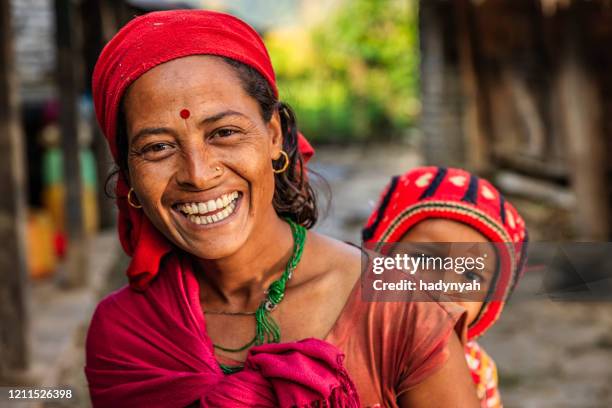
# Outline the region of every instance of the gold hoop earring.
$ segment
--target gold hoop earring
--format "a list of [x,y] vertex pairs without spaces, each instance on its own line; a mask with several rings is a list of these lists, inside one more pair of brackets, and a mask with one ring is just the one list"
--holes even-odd
[[132,188],[130,188],[127,197],[128,204],[134,208],[138,209],[142,208],[142,205],[139,204],[137,205],[133,203],[131,198],[134,191],[134,189]]
[[278,169],[278,170],[273,168],[273,172],[276,174],[282,173],[285,172],[289,165],[289,161],[290,162],[288,154],[283,150],[280,151],[280,152],[283,157],[284,155],[285,162],[282,168]]

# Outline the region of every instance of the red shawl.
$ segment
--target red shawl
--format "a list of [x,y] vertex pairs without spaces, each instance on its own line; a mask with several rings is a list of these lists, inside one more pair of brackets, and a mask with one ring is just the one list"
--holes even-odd
[[[313,404],[334,407],[359,407],[359,402],[353,384],[342,366],[343,355],[331,344],[313,338],[294,343],[256,346],[251,349],[242,372],[228,376],[222,373],[215,359],[199,302],[198,286],[186,255],[180,254],[150,222],[141,210],[127,205],[128,186],[120,176],[117,186],[119,217],[119,236],[124,249],[132,259],[127,271],[131,286],[111,295],[99,305],[88,332],[86,369],[93,405],[97,407],[182,407],[199,400],[203,407],[303,407]],[[93,90],[96,115],[113,154],[117,158],[116,134],[117,114],[124,92],[140,76],[155,66],[174,59],[192,55],[217,55],[231,58],[256,68],[277,93],[274,72],[263,42],[251,27],[232,16],[215,12],[189,10],[151,13],[133,20],[117,33],[101,53],[93,74]],[[297,146],[306,162],[314,152],[308,142],[300,135]]]
[[152,408],[185,407],[200,399],[200,407],[244,408],[249,407],[309,407],[316,403],[331,407],[359,407],[355,389],[342,364],[343,356],[334,346],[321,340],[309,339],[299,342],[256,346],[251,349],[245,363],[245,369],[233,375],[223,375],[215,359],[211,341],[206,332],[205,322],[199,301],[199,286],[187,257],[171,256],[164,262],[164,270],[143,293],[126,287],[111,295],[101,302],[92,320],[87,341],[87,373],[93,405],[97,407],[143,407]]

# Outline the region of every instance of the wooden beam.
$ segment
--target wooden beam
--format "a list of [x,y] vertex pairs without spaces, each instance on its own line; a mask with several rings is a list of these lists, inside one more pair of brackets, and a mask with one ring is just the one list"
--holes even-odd
[[487,175],[491,170],[491,136],[490,115],[486,85],[483,72],[479,72],[478,67],[480,60],[479,43],[479,35],[473,0],[459,0],[454,3],[457,23],[457,43],[461,81],[464,98],[462,113],[463,119],[463,132],[467,148],[465,150],[467,167],[478,174]]
[[454,23],[453,6],[452,2],[420,0],[419,5],[419,22],[421,61],[420,71],[421,79],[421,98],[423,106],[420,125],[423,133],[423,151],[426,163],[433,165],[455,166],[463,167],[465,163],[465,146],[462,128],[461,100],[462,94],[458,63],[450,54],[449,49],[454,49],[454,38],[456,34]]
[[66,284],[70,287],[79,287],[86,284],[86,235],[84,229],[84,220],[82,208],[82,186],[79,153],[80,149],[78,136],[79,120],[78,100],[81,88],[79,75],[82,71],[81,55],[78,51],[75,33],[78,27],[77,12],[74,1],[69,0],[55,0],[56,36],[58,67],[58,89],[61,108],[60,115],[60,126],[62,137],[62,144],[66,190],[65,199],[65,230],[67,234],[68,242],[66,269]]
[[[83,25],[84,39],[88,46],[84,51],[84,58],[86,67],[87,85],[92,76],[96,61],[102,49],[119,28],[115,16],[111,7],[118,7],[113,2],[98,0],[90,0],[81,3],[81,20],[87,23]],[[93,133],[93,141],[91,147],[95,157],[98,182],[97,202],[98,206],[100,225],[101,229],[114,227],[116,223],[116,213],[114,200],[108,197],[105,190],[105,185],[107,177],[113,167],[113,160],[105,139],[98,125],[94,114],[90,123]]]
[[14,64],[15,58],[12,46],[12,30],[9,0],[0,0],[0,181],[0,243],[0,319],[0,376],[6,377],[10,372],[27,370],[29,363],[28,325],[29,326],[27,297],[27,269],[25,237],[25,229],[26,217],[24,151],[20,122],[17,79]]
[[608,198],[610,186],[607,176],[606,146],[602,129],[601,103],[597,85],[592,75],[588,72],[585,60],[580,50],[581,27],[575,12],[566,12],[561,62],[556,84],[559,102],[559,110],[558,117],[562,120],[566,143],[570,169],[570,178],[577,198],[576,215],[577,230],[580,239],[607,241],[610,237],[610,218]]

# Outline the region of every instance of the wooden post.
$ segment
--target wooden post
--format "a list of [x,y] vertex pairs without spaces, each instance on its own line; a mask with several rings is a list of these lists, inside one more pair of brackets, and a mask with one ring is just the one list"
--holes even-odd
[[74,2],[70,0],[55,0],[56,30],[56,37],[58,65],[58,89],[61,108],[60,121],[64,167],[64,178],[66,187],[65,202],[66,221],[65,229],[68,240],[68,247],[66,267],[66,284],[70,287],[79,287],[86,284],[86,235],[84,231],[84,224],[82,206],[82,187],[79,154],[78,125],[79,121],[78,100],[80,87],[78,74],[82,69],[80,54],[77,50],[75,31],[77,27],[76,12]]
[[467,166],[472,170],[480,174],[488,174],[491,169],[490,144],[491,136],[490,115],[486,85],[483,77],[483,73],[478,71],[479,55],[479,35],[476,23],[473,1],[469,0],[461,0],[454,3],[457,19],[457,46],[459,54],[459,64],[464,97],[463,108],[463,131],[467,148],[465,150]]
[[566,15],[565,32],[561,56],[561,64],[557,80],[560,107],[558,116],[563,122],[570,172],[570,178],[577,198],[576,219],[578,234],[581,239],[606,241],[610,236],[610,216],[608,202],[610,184],[606,177],[607,169],[606,146],[602,130],[600,102],[597,85],[585,66],[586,63],[580,52],[581,27],[576,15],[576,8],[570,8]]
[[[118,24],[112,7],[118,7],[111,2],[99,0],[91,0],[81,3],[81,19],[88,22],[83,27],[83,37],[88,46],[84,51],[86,80],[86,84],[90,83],[96,61],[103,47],[118,30]],[[105,182],[113,166],[113,160],[105,139],[97,123],[94,114],[90,123],[93,133],[92,150],[96,160],[96,167],[98,179],[98,188],[97,201],[99,213],[100,229],[115,227],[116,221],[115,201],[108,197],[105,190]]]
[[421,77],[421,96],[423,108],[421,118],[421,125],[423,136],[423,151],[426,163],[434,165],[457,166],[463,167],[465,161],[465,146],[462,128],[461,103],[461,87],[459,75],[458,62],[450,50],[455,47],[449,47],[449,42],[454,40],[456,33],[454,28],[453,2],[425,0],[420,0],[419,5],[419,20],[421,63],[420,71]]
[[15,58],[12,46],[12,31],[9,0],[0,0],[0,181],[0,243],[0,319],[0,376],[5,377],[11,372],[27,370],[29,362],[27,287],[27,269],[25,237],[26,203],[25,198],[25,178],[23,137],[21,133],[17,81],[14,65]]

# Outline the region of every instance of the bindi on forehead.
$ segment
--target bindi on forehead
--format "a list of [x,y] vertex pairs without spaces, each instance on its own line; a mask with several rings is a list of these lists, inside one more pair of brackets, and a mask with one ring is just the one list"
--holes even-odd
[[180,117],[184,119],[188,119],[190,116],[190,111],[187,109],[182,109],[180,112]]

